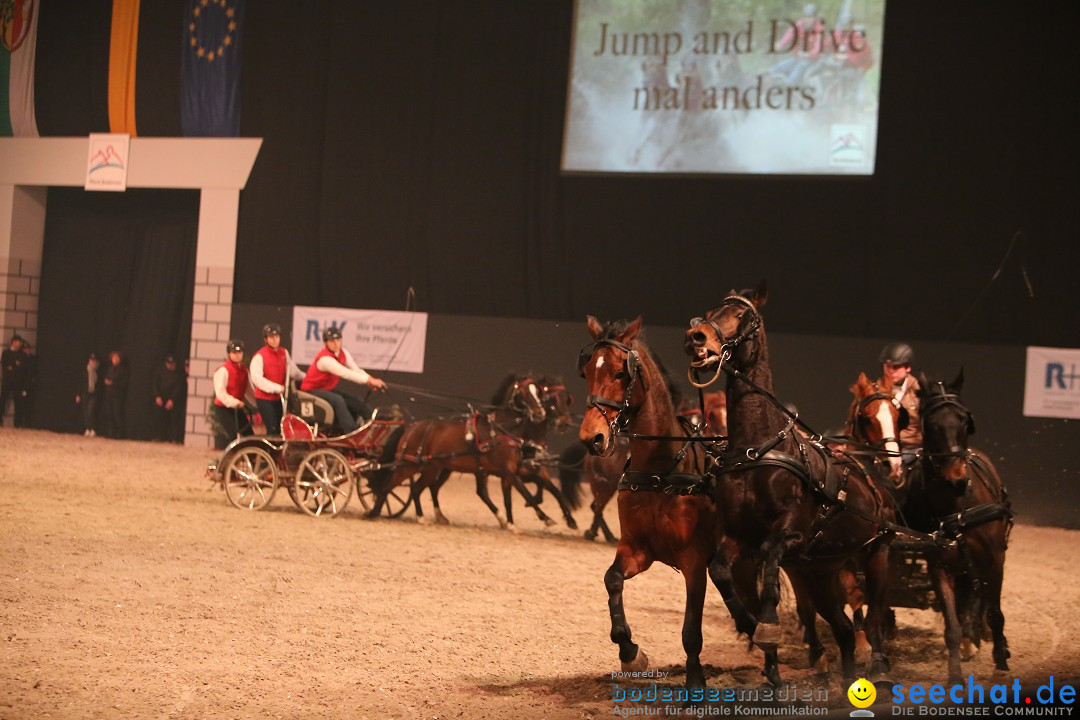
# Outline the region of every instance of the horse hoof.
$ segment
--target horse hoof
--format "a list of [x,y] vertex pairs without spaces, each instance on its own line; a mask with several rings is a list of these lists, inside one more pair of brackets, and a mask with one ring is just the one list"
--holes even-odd
[[508,523],[504,516],[497,513],[496,518],[500,526],[504,530],[508,528]]
[[575,519],[571,517],[567,517],[566,520],[568,528],[575,530],[579,529]]
[[522,532],[516,526],[511,523],[506,523],[505,529],[512,533],[516,535],[520,534]]
[[856,631],[855,662],[860,665],[864,665],[870,661],[872,653],[872,649],[867,639],[864,631]]
[[777,623],[761,623],[759,622],[753,636],[753,642],[764,651],[775,651],[782,641],[782,627]]
[[420,516],[416,518],[419,525],[431,525],[432,521],[428,517],[424,516]]
[[644,650],[639,647],[636,657],[632,661],[626,662],[622,662],[621,668],[623,672],[642,672],[649,667],[648,657]]
[[978,656],[979,652],[979,649],[970,639],[964,638],[961,644],[960,651],[961,660],[966,661],[972,660]]
[[816,660],[812,667],[813,673],[824,678],[829,675],[829,666],[827,657],[823,655]]
[[586,540],[590,541],[594,541],[597,536],[597,532],[590,530],[584,532],[583,536]]
[[557,522],[553,519],[549,517],[547,517],[543,520],[545,527],[551,527],[557,524]]

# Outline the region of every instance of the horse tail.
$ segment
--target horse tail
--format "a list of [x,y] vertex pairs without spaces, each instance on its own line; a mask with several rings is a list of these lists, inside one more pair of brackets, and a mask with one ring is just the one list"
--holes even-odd
[[571,509],[578,509],[581,505],[581,497],[580,486],[582,470],[587,452],[586,448],[583,444],[576,442],[570,445],[560,454],[559,463],[559,470],[560,486],[564,497]]
[[373,490],[380,491],[387,489],[393,473],[394,467],[393,462],[396,456],[399,442],[402,436],[409,427],[408,425],[402,425],[392,431],[382,448],[377,461],[381,467],[367,475],[368,482]]

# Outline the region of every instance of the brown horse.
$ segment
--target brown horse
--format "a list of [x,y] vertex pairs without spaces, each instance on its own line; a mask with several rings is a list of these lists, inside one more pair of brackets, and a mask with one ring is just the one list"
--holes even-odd
[[983,622],[989,626],[993,642],[992,655],[996,670],[1007,671],[1010,654],[1004,631],[1004,618],[1000,603],[1005,557],[1013,514],[1002,480],[986,454],[969,448],[968,441],[975,428],[972,415],[962,401],[963,369],[953,382],[928,381],[924,374],[919,376],[924,446],[908,477],[908,492],[903,507],[905,518],[912,528],[929,532],[940,531],[949,542],[935,547],[929,554],[930,571],[945,619],[945,640],[948,651],[948,682],[953,683],[961,680],[960,651],[964,636],[978,646]]
[[[520,433],[526,423],[545,423],[549,418],[535,381],[530,378],[510,375],[501,385],[490,408],[458,418],[422,420],[407,426],[396,442],[392,455],[386,451],[381,461],[390,465],[391,469],[379,471],[368,477],[377,497],[369,516],[377,517],[382,510],[388,493],[407,480],[412,480],[410,495],[419,518],[424,518],[419,498],[425,488],[431,491],[437,522],[447,523],[438,503],[438,490],[453,471],[475,475],[477,493],[504,529],[514,530],[511,488],[516,488],[546,525],[555,524],[541,509],[537,500],[524,485],[520,476],[526,452]],[[489,497],[487,479],[489,475],[497,475],[502,483],[506,516],[502,515]],[[577,526],[561,493],[556,493],[568,525]],[[551,488],[555,489],[543,466],[528,468]]]
[[[702,690],[706,681],[700,660],[702,615],[707,583],[706,569],[715,552],[714,523],[716,512],[703,471],[702,452],[687,440],[689,432],[679,423],[668,382],[640,336],[643,321],[640,317],[629,323],[621,321],[604,325],[591,316],[586,320],[593,343],[581,351],[578,367],[587,381],[589,392],[579,438],[593,455],[609,455],[617,451],[616,434],[629,434],[630,461],[619,483],[617,499],[621,534],[615,559],[605,575],[613,643],[617,643],[623,671],[641,671],[649,665],[647,655],[633,640],[623,607],[623,582],[648,569],[657,560],[678,569],[685,576],[686,598],[682,640],[686,655],[687,690]],[[740,586],[754,592],[752,567],[748,575],[740,574]],[[737,624],[738,631],[749,633],[753,628]]]
[[[691,360],[691,374],[715,366],[711,380],[694,383],[702,388],[727,373],[729,443],[726,452],[714,468],[718,550],[709,569],[718,585],[731,587],[731,563],[740,557],[749,557],[762,566],[763,584],[753,640],[765,653],[764,675],[774,686],[781,683],[777,655],[781,634],[776,608],[779,600],[779,569],[782,564],[798,596],[811,601],[799,603],[800,620],[808,630],[814,624],[814,610],[829,623],[840,650],[843,676],[847,682],[855,679],[854,630],[843,609],[846,598],[838,578],[845,561],[854,557],[866,573],[870,608],[866,630],[874,652],[867,677],[880,677],[887,668],[882,636],[884,603],[887,581],[889,526],[895,518],[886,496],[876,490],[856,463],[794,433],[794,422],[773,395],[773,379],[761,310],[767,299],[765,283],[754,291],[734,292],[703,318],[693,319],[683,345]],[[734,618],[747,615],[733,592],[722,593]]]

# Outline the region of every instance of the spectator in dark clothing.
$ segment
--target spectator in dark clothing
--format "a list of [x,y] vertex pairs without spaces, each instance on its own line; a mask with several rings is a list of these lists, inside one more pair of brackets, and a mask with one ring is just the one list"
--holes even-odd
[[182,441],[182,431],[181,398],[186,392],[186,381],[173,356],[169,355],[165,359],[163,365],[157,368],[154,375],[152,392],[154,397],[155,429],[155,440],[178,443]]
[[98,401],[102,394],[103,385],[99,370],[99,363],[95,354],[91,353],[88,358],[79,388],[79,392],[75,395],[75,401],[82,409],[84,429],[84,437],[96,437]]
[[36,358],[31,351],[31,344],[24,340],[21,349],[23,361],[18,371],[17,388],[14,399],[14,426],[20,428],[30,428],[32,423],[32,407],[34,390],[37,378],[36,369]]
[[10,401],[14,404],[18,392],[21,392],[20,382],[22,377],[21,372],[22,367],[25,362],[25,357],[22,352],[23,338],[18,335],[14,335],[8,349],[5,349],[0,357],[0,372],[2,372],[2,379],[0,379],[0,426],[3,422],[3,417],[6,413]]
[[110,364],[105,373],[103,410],[104,414],[104,426],[108,437],[120,439],[126,437],[125,402],[128,383],[128,368],[121,352],[114,349],[110,354]]

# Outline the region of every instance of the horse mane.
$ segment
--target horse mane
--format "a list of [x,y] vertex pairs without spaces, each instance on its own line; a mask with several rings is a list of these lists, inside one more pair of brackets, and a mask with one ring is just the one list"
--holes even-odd
[[500,383],[491,400],[491,405],[498,406],[505,404],[508,400],[514,384],[523,378],[529,376],[513,373],[509,373]]
[[[659,357],[652,352],[645,341],[645,328],[639,332],[636,341],[641,349],[650,356],[657,367],[666,386],[674,407],[678,408],[682,400],[682,395],[681,391],[674,381],[671,374]],[[630,322],[624,319],[612,321],[606,324],[599,339],[604,340],[614,340],[625,331]]]

